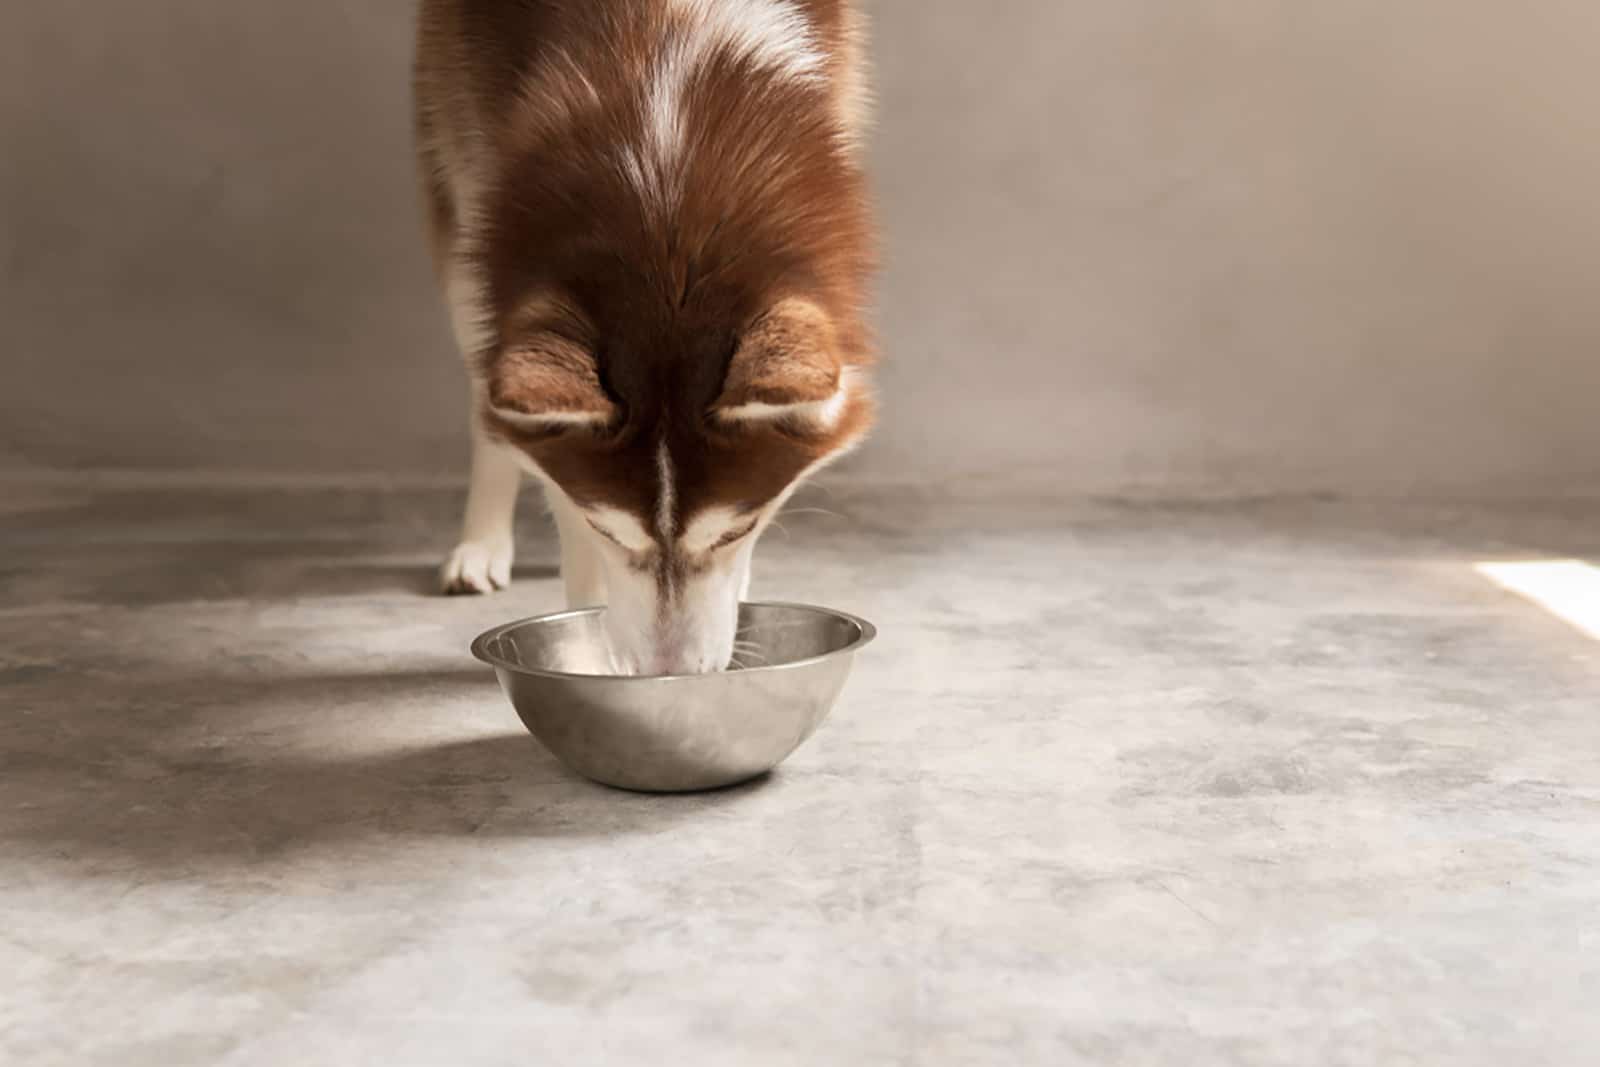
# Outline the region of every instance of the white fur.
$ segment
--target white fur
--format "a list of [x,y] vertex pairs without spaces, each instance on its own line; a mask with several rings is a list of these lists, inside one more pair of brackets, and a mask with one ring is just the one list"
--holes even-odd
[[750,518],[729,507],[717,506],[702,510],[688,522],[678,544],[679,550],[691,557],[698,556],[710,550],[724,537],[742,524],[749,524]]
[[676,161],[682,150],[684,133],[683,94],[697,60],[689,41],[680,40],[667,46],[659,57],[646,90],[649,147],[657,164],[664,169]]
[[803,12],[789,0],[671,0],[670,8],[689,21],[697,59],[720,47],[727,47],[758,65],[796,79],[808,79],[820,76],[826,59]]
[[588,520],[607,536],[630,552],[642,554],[650,552],[656,545],[651,534],[637,518],[628,512],[608,507],[591,507],[585,511]]
[[606,602],[606,587],[603,565],[598,546],[603,540],[590,529],[577,505],[560,489],[547,479],[542,479],[547,504],[557,525],[561,554],[561,575],[565,589],[567,606],[571,609],[603,606]]
[[679,165],[687,139],[685,98],[692,80],[709,58],[724,48],[762,68],[794,80],[811,81],[822,77],[827,60],[804,13],[789,0],[670,0],[669,10],[685,23],[681,32],[670,35],[645,82],[646,143],[644,156],[624,147],[619,164],[643,197],[662,211],[677,203],[681,180]]
[[623,146],[618,151],[618,165],[628,180],[639,193],[645,205],[651,210],[665,213],[677,200],[677,188],[675,181],[676,168],[661,164],[660,151],[652,151],[648,155],[630,146]]
[[[488,594],[509,586],[514,553],[513,532],[514,511],[522,477],[518,453],[485,437],[477,427],[476,409],[482,383],[473,381],[469,418],[474,430],[470,481],[460,540],[440,569],[439,581],[443,592],[455,594]],[[470,371],[493,341],[482,281],[463,248],[467,238],[458,234],[456,252],[444,265],[443,285],[452,328],[460,352]]]
[[720,418],[732,421],[747,421],[774,420],[782,418],[798,418],[812,423],[819,428],[826,429],[835,426],[848,404],[855,384],[855,369],[846,367],[841,372],[837,389],[831,396],[823,400],[783,405],[755,402],[718,409],[717,413]]
[[509,423],[530,431],[541,431],[562,427],[603,425],[610,416],[602,412],[578,411],[550,411],[530,414],[498,406],[491,406],[494,413]]
[[657,457],[657,465],[659,484],[658,509],[656,519],[657,531],[665,543],[671,541],[675,531],[674,513],[676,500],[672,463],[667,445],[664,440],[658,447]]
[[725,668],[733,653],[740,597],[747,585],[754,539],[741,543],[737,551],[715,559],[712,566],[696,572],[674,591],[671,612],[661,612],[660,589],[653,573],[633,567],[614,546],[602,552],[607,586],[606,631],[610,642],[615,670],[628,674],[665,674],[702,673]]
[[521,480],[521,472],[516,455],[508,449],[479,435],[474,440],[470,483],[460,542],[441,568],[440,583],[444,592],[486,594],[509,586],[514,552],[513,525],[515,506]]

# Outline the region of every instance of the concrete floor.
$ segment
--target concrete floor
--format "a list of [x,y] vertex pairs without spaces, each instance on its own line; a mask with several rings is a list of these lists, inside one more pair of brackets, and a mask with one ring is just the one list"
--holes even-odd
[[1600,557],[1600,502],[1479,509],[1270,500],[1176,506],[1124,501],[942,503],[935,495],[857,490],[814,496],[758,554],[758,595],[812,599],[862,613],[883,627],[832,721],[767,782],[714,795],[652,799],[576,781],[527,737],[465,645],[483,627],[557,605],[553,544],[528,522],[517,589],[490,600],[423,595],[454,527],[453,493],[68,489],[35,483],[0,488],[0,1061],[10,1064],[728,1064],[1592,1064],[1600,1046],[1600,643],[1473,573],[1479,558]]

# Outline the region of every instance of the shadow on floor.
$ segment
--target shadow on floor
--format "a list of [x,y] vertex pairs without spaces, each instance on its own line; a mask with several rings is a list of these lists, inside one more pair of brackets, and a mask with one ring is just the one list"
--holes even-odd
[[[0,571],[0,602],[16,604],[45,603],[88,603],[121,607],[247,599],[268,602],[327,597],[437,596],[439,558],[430,553],[375,553],[358,544],[319,541],[259,542],[210,541],[188,544],[77,545],[54,549],[44,564],[23,554],[12,556]],[[515,582],[554,581],[560,576],[558,566],[540,560],[540,554],[529,550],[512,574]]]
[[[297,582],[287,583],[290,589],[297,587],[307,590],[305,594],[288,593],[287,595],[345,595],[408,594],[426,597],[440,596],[438,562],[430,560],[417,563],[401,563],[363,560],[326,562],[316,560],[301,565],[297,570]],[[515,565],[511,576],[514,583],[558,580],[560,575],[559,566],[542,563],[528,563]]]
[[[737,801],[761,782],[718,793],[676,797],[632,795],[589,783],[565,769],[506,712],[506,732],[483,735],[483,718],[451,735],[461,707],[501,698],[487,672],[472,670],[372,675],[342,674],[289,678],[189,677],[134,689],[105,678],[84,678],[64,687],[59,680],[22,676],[0,691],[26,709],[0,740],[0,836],[13,856],[47,854],[88,877],[110,869],[156,880],[183,878],[203,869],[279,862],[309,850],[332,846],[402,848],[406,838],[433,836],[517,838],[602,837],[650,832]],[[49,686],[51,699],[27,701],[26,689]]]

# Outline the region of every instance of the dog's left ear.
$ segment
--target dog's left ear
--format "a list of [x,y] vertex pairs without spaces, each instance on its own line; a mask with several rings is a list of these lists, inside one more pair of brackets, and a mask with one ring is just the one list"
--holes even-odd
[[730,363],[721,394],[712,409],[715,416],[728,422],[798,418],[814,422],[836,420],[847,399],[848,376],[839,351],[837,333],[829,316],[816,304],[797,298],[787,298],[774,305],[747,329]]

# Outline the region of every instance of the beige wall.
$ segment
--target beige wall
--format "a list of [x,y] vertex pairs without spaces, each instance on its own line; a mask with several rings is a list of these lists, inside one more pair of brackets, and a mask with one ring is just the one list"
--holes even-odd
[[[993,474],[1017,466],[1071,485],[1204,491],[1267,488],[1516,492],[1600,488],[1600,54],[1600,17],[1588,0],[1396,0],[1065,3],[1060,0],[881,0],[877,9],[881,110],[876,157],[889,260],[881,304],[887,422],[856,468],[881,475]],[[398,0],[285,0],[272,4],[53,2],[0,7],[0,465],[441,473],[460,460],[462,390],[417,234],[407,151],[408,11]]]

